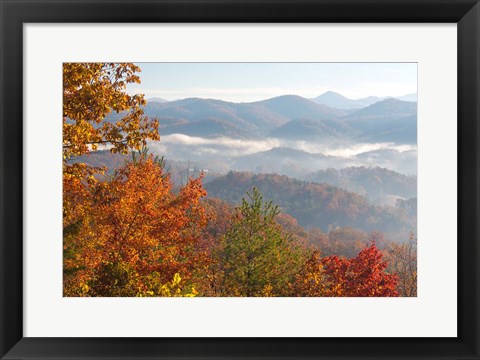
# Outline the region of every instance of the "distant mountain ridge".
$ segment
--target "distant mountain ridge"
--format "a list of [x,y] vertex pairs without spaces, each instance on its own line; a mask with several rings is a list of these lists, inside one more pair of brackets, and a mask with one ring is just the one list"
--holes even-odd
[[360,134],[361,133],[354,129],[342,120],[336,119],[320,120],[300,119],[290,121],[283,125],[273,130],[270,134],[271,137],[286,139],[291,139],[314,140],[320,138],[324,140],[331,141],[344,139],[348,139]]
[[330,106],[318,104],[307,99],[296,95],[285,95],[253,103],[266,107],[273,111],[282,115],[289,119],[308,118],[312,118],[320,120],[333,118],[344,115],[344,111]]
[[359,143],[384,143],[407,144],[417,144],[417,103],[388,98],[340,117],[322,120],[312,119],[298,119],[290,121],[278,127],[271,132],[269,136],[284,139],[291,140],[332,142],[344,140],[352,140]]
[[316,97],[311,100],[319,104],[325,105],[336,108],[345,110],[352,109],[358,109],[366,107],[380,101],[387,99],[392,98],[405,101],[417,101],[417,94],[415,93],[397,97],[389,97],[391,96],[383,97],[371,96],[363,98],[357,99],[351,99],[344,96],[338,93],[331,91],[327,91],[321,95]]
[[401,144],[416,144],[417,140],[417,103],[404,101],[396,99],[388,98],[340,118],[347,124],[354,129],[359,132],[357,141],[364,142],[389,142]]
[[364,98],[353,100],[355,99],[350,99],[338,93],[331,91],[327,91],[321,95],[312,99],[316,103],[325,105],[345,110],[350,109],[357,109],[365,107],[373,104],[376,102],[386,99],[385,97],[381,98],[381,97],[372,96]]
[[391,98],[388,98],[351,113],[345,116],[343,120],[348,120],[350,121],[358,119],[373,118],[397,118],[411,115],[416,114],[417,110],[417,104],[414,102],[405,101]]
[[[303,117],[314,118],[320,120],[333,118],[345,115],[345,111],[318,104],[299,96],[291,95],[287,95],[252,103],[235,103],[212,99],[191,98],[163,103],[155,102],[147,104],[144,110],[147,116],[159,118],[161,132],[168,134],[175,132],[193,135],[189,131],[183,132],[183,128],[192,127],[186,124],[201,121],[206,128],[211,127],[217,129],[220,122],[229,130],[231,134],[235,135],[235,127],[242,138],[249,134],[254,138],[267,135],[275,128],[282,125],[291,120]],[[215,132],[210,133],[204,133],[201,135],[213,137],[219,135]]]
[[[209,138],[227,137],[241,139],[258,139],[270,137],[289,140],[335,142],[347,140],[357,142],[387,142],[411,144],[416,143],[416,103],[390,98],[378,101],[359,110],[343,110],[320,104],[308,99],[294,95],[285,95],[265,100],[248,103],[235,103],[213,99],[191,98],[167,102],[151,101],[144,108],[145,115],[160,120],[160,135],[179,134]],[[116,121],[123,115],[119,114],[111,114],[106,121]],[[365,98],[371,102],[380,98]]]

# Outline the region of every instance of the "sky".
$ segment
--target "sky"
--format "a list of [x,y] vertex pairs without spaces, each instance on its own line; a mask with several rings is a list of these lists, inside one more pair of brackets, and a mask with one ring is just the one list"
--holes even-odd
[[141,84],[129,85],[128,93],[144,93],[146,98],[159,97],[170,101],[192,97],[210,98],[236,102],[248,102],[262,100],[282,95],[297,95],[309,98],[316,97],[327,91],[337,92],[349,98],[354,99],[370,96],[400,96],[417,92],[417,63],[411,63],[135,63],[143,70],[140,74]]

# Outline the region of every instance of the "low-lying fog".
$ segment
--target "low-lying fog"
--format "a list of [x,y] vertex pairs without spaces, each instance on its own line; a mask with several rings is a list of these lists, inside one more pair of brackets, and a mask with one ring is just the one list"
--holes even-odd
[[326,143],[302,141],[295,141],[272,138],[267,138],[260,140],[242,140],[223,137],[215,138],[194,137],[182,134],[163,135],[160,142],[153,142],[149,144],[151,151],[159,155],[164,155],[167,160],[182,161],[191,161],[204,169],[221,173],[231,170],[244,170],[260,172],[275,172],[292,176],[296,176],[328,168],[342,168],[350,166],[379,166],[405,174],[412,175],[417,174],[417,147],[413,145],[398,145],[390,143]]

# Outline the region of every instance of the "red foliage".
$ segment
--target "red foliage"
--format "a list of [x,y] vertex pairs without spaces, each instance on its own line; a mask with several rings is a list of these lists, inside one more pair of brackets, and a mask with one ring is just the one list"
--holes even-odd
[[324,267],[325,274],[328,279],[328,284],[325,296],[362,297],[394,297],[399,295],[396,289],[398,279],[397,275],[386,273],[387,263],[382,260],[382,254],[377,248],[374,242],[372,244],[361,251],[356,258],[348,259],[342,259],[336,256],[325,257],[321,261]]

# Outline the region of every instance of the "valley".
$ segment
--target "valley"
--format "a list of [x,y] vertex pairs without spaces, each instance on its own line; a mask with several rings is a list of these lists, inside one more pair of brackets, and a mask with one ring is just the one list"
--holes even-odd
[[[416,102],[387,98],[372,97],[354,102],[328,93],[311,100],[299,96],[289,95],[251,103],[233,103],[219,100],[194,98],[175,101],[153,99],[144,107],[145,115],[160,120],[160,141],[147,144],[153,154],[164,157],[166,166],[176,187],[181,187],[191,177],[202,176],[209,197],[218,198],[237,205],[247,191],[256,186],[267,198],[280,206],[283,212],[297,219],[299,225],[306,228],[318,228],[325,232],[344,227],[356,228],[368,232],[382,232],[389,240],[404,241],[411,231],[416,232],[416,212],[408,211],[400,206],[416,200],[416,164],[417,160],[416,139]],[[106,166],[111,173],[129,157],[103,150],[82,157],[77,160],[93,166]],[[119,114],[108,116],[107,121],[114,122]]]

